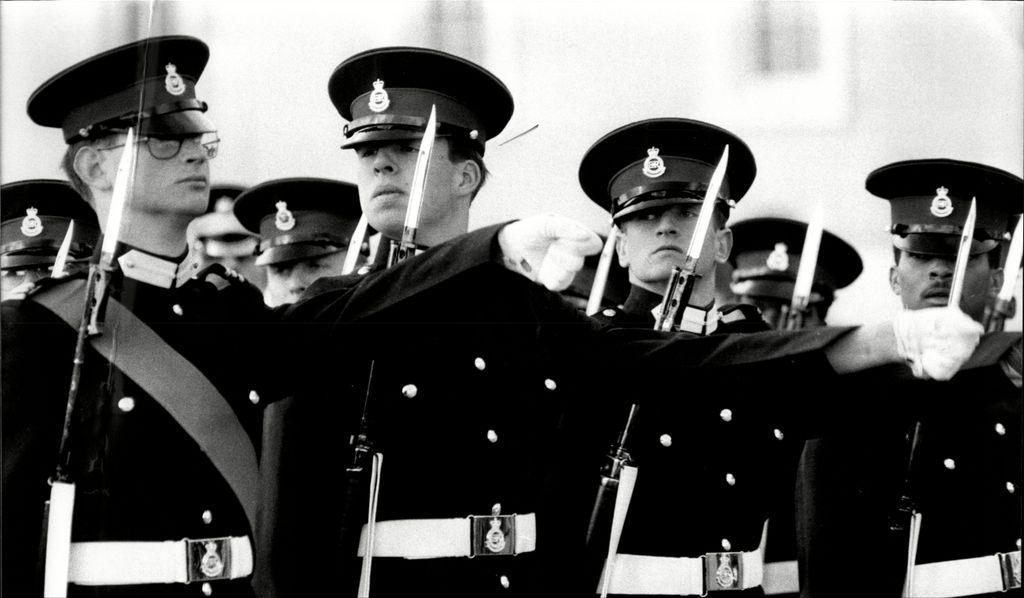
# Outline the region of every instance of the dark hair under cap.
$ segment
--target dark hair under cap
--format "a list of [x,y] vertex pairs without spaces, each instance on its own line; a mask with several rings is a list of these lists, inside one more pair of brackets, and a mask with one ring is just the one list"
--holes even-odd
[[234,213],[244,227],[260,236],[257,265],[280,263],[330,254],[348,246],[362,213],[358,196],[358,188],[351,183],[321,178],[298,177],[272,180],[257,185],[240,194],[234,203]]
[[497,77],[479,65],[454,55],[432,49],[409,47],[385,47],[362,52],[343,61],[333,72],[328,83],[329,96],[341,116],[349,122],[345,127],[346,143],[341,147],[350,147],[367,142],[418,139],[422,136],[432,105],[436,106],[439,135],[459,137],[470,141],[483,156],[486,142],[500,134],[510,119],[514,108],[511,93]]
[[43,83],[29,98],[27,108],[29,117],[38,125],[62,128],[66,143],[99,136],[108,131],[125,129],[141,119],[139,133],[143,135],[185,135],[215,131],[215,127],[204,114],[208,105],[196,98],[195,86],[209,59],[209,48],[201,40],[187,36],[165,36],[139,40],[96,55],[71,66]]
[[592,201],[611,212],[614,220],[641,210],[680,203],[692,203],[701,201],[726,145],[730,148],[729,162],[719,197],[732,203],[742,198],[751,185],[756,174],[756,166],[753,155],[745,143],[729,131],[704,122],[679,118],[657,118],[631,123],[606,134],[589,148],[580,163],[579,180],[584,191]]
[[34,179],[9,183],[0,187],[2,218],[0,225],[0,267],[5,270],[38,267],[52,264],[72,222],[75,226],[69,250],[69,260],[86,259],[91,256],[99,237],[99,224],[95,211],[67,182],[47,179]]

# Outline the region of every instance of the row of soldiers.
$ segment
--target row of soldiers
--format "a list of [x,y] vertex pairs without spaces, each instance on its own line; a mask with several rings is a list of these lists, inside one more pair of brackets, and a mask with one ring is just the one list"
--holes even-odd
[[[64,131],[68,183],[31,181],[4,186],[3,269],[28,273],[3,306],[3,589],[12,595],[401,596],[801,594],[807,596],[964,596],[1020,592],[1021,334],[997,331],[1007,306],[990,301],[1002,282],[1003,246],[1021,208],[1022,178],[988,166],[940,158],[887,164],[867,176],[867,189],[891,204],[894,260],[889,280],[906,309],[882,324],[819,328],[834,294],[862,270],[855,250],[825,232],[806,305],[782,317],[796,286],[806,225],[780,220],[761,230],[727,221],[756,178],[755,157],[739,136],[708,123],[669,117],[628,124],[597,140],[581,161],[579,183],[615,222],[609,242],[563,216],[535,216],[467,232],[471,204],[488,177],[483,151],[513,115],[513,96],[492,72],[456,56],[422,48],[382,47],[343,60],[327,83],[359,172],[356,185],[312,178],[270,181],[235,194],[230,213],[244,229],[224,242],[247,245],[268,280],[301,266],[310,279],[285,292],[261,290],[227,267],[190,254],[189,242],[203,238],[218,138],[195,87],[210,55],[206,44],[187,35],[144,39],[81,61],[40,85],[27,104],[33,122]],[[629,282],[619,299],[588,317],[562,295],[587,256],[615,256]],[[715,271],[733,257],[736,306],[717,298]]]

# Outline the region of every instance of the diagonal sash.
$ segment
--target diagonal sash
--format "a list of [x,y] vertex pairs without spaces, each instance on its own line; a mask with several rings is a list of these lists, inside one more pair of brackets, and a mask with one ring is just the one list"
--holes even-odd
[[[166,343],[160,336],[129,310],[112,298],[107,298],[106,321],[111,330],[117,330],[117,352],[111,333],[89,338],[92,347],[133,381],[162,406],[199,446],[231,488],[246,514],[251,530],[255,532],[258,471],[257,458],[251,441],[227,401],[210,381],[190,362]],[[28,298],[54,313],[76,330],[82,315],[82,303],[85,281],[75,280],[45,290]]]

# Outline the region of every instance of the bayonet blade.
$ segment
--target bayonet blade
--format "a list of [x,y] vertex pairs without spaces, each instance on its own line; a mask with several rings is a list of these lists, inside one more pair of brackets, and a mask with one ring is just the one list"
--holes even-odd
[[793,309],[805,309],[809,301],[813,284],[823,231],[823,207],[819,202],[808,226],[801,252],[800,265],[797,273],[791,305]]
[[101,248],[100,267],[108,268],[113,262],[115,249],[119,239],[123,216],[126,208],[133,184],[134,172],[136,164],[136,144],[135,127],[130,127],[127,132],[123,153],[118,165],[106,227],[103,232],[103,240]]
[[1003,271],[1004,275],[1003,284],[997,298],[1002,301],[1010,301],[1013,295],[1018,275],[1018,271],[1021,267],[1022,257],[1022,253],[1024,253],[1024,231],[1021,230],[1024,225],[1024,216],[1019,217],[1012,237]]
[[64,238],[56,256],[51,272],[51,278],[59,279],[67,276],[66,264],[70,250],[71,241],[74,234],[74,220],[70,221]]
[[363,212],[350,240],[342,270],[342,275],[350,274],[354,269],[362,249],[362,245],[365,240],[368,226],[367,213]]
[[959,246],[947,306],[959,307],[967,265],[970,259],[970,252],[976,219],[976,199],[972,198],[971,206],[964,224]]
[[426,187],[427,172],[435,141],[437,124],[436,115],[436,107],[432,105],[431,110],[420,146],[418,159],[414,171],[407,208],[403,231],[403,237],[401,242],[403,249],[411,251],[415,249],[415,240],[421,208]]
[[617,227],[613,224],[610,229],[608,237],[598,262],[591,291],[588,300],[586,311],[586,315],[593,315],[600,309],[603,299],[612,260],[615,255],[615,247],[619,232]]
[[730,146],[726,145],[721,158],[713,173],[707,189],[693,234],[691,238],[683,268],[685,274],[692,275],[695,271],[697,262],[700,257],[704,242],[710,223],[714,209],[714,205],[723,182],[728,163],[729,151]]

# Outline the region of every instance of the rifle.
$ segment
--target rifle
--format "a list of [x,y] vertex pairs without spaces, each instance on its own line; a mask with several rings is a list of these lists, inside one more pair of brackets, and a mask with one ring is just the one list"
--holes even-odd
[[819,202],[808,226],[801,252],[800,264],[794,286],[794,291],[790,306],[783,306],[778,323],[780,329],[792,331],[802,329],[809,310],[809,304],[815,271],[819,255],[819,251],[823,228],[823,210]]
[[670,331],[677,329],[693,291],[697,279],[701,276],[695,273],[714,210],[714,205],[727,169],[730,146],[726,145],[721,158],[712,176],[703,201],[702,206],[682,267],[674,266],[660,315],[657,319],[655,330]]
[[[890,519],[890,552],[888,556],[895,565],[902,555],[906,567],[903,571],[902,596],[911,596],[914,583],[913,574],[918,544],[918,534],[922,516],[912,498],[910,481],[916,450],[920,439],[921,421],[916,420],[907,435],[907,454],[906,467],[902,481],[901,493],[895,510]],[[959,307],[967,265],[970,258],[970,252],[976,218],[976,201],[972,198],[971,205],[963,227],[947,305],[951,307]]]
[[133,127],[128,129],[124,151],[119,162],[107,224],[100,243],[90,262],[84,296],[85,304],[77,335],[65,414],[54,475],[50,479],[51,495],[44,507],[46,530],[41,540],[45,543],[44,572],[44,596],[66,597],[70,559],[71,529],[73,518],[75,487],[69,472],[71,457],[70,441],[82,370],[85,358],[87,340],[103,332],[103,315],[123,213],[132,187],[136,160],[135,133]]
[[1024,216],[1019,217],[1013,234],[1003,271],[1004,277],[1002,286],[992,306],[987,307],[983,323],[987,332],[996,332],[1004,329],[1006,319],[1012,315],[1013,309],[1013,294],[1022,260],[1022,245],[1024,241],[1022,229],[1024,225]]
[[[369,410],[375,361],[371,359],[358,433],[353,440],[353,463],[346,471],[346,500],[343,508],[339,545],[343,555],[353,555],[357,553],[364,520],[357,515],[367,508],[365,549],[357,593],[361,597],[369,597],[377,504],[383,455],[375,451],[369,428]],[[388,268],[415,255],[419,216],[426,188],[426,176],[436,137],[437,124],[436,107],[432,106],[421,143],[412,181],[401,242],[392,241],[389,249]]]
[[[588,562],[595,566],[587,572],[585,583],[595,582],[603,578],[600,589],[602,596],[607,595],[620,538],[633,489],[632,483],[619,485],[624,473],[630,468],[630,482],[638,474],[625,445],[634,425],[640,405],[633,403],[625,425],[608,455],[608,460],[602,470],[599,486],[588,527],[587,544]],[[721,158],[710,180],[682,268],[675,266],[662,303],[662,311],[655,323],[654,330],[669,331],[675,330],[692,293],[697,277],[696,268],[710,224],[715,202],[722,184],[728,164],[729,148],[726,144]],[[604,535],[602,530],[609,530],[608,535]],[[602,547],[607,550],[601,555]]]

